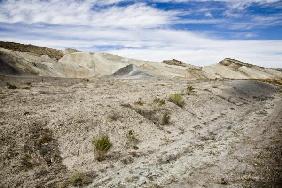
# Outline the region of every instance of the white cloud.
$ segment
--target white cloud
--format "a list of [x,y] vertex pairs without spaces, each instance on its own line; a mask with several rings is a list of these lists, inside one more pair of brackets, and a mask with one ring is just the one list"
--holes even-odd
[[83,1],[73,0],[51,0],[47,1],[37,0],[23,0],[21,1],[13,0],[1,2],[0,17],[0,22],[7,23],[25,23],[29,24],[40,23],[54,24],[73,25],[87,25],[103,27],[154,27],[166,24],[173,21],[178,12],[172,11],[161,11],[141,3],[137,3],[129,6],[123,7],[111,6],[107,8],[95,9],[95,6],[99,6],[107,4],[117,3],[119,0],[102,1],[100,0],[93,1],[87,0]]
[[[59,48],[72,47],[84,50],[92,51],[96,49],[95,46],[124,46],[120,49],[109,49],[108,52],[128,57],[154,61],[161,61],[165,59],[170,59],[175,58],[196,65],[206,65],[216,63],[226,57],[235,58],[247,62],[268,67],[282,67],[282,40],[271,41],[269,40],[264,41],[256,40],[224,40],[210,39],[202,35],[187,31],[180,31],[168,29],[113,29],[109,30],[105,29],[99,29],[92,27],[76,27],[70,31],[68,27],[56,27],[50,26],[48,27],[41,27],[31,30],[27,27],[19,27],[15,29],[15,35],[11,37],[7,34],[0,34],[1,40],[15,41]],[[22,34],[18,36],[17,32]]]
[[[108,48],[108,51],[120,55],[141,59],[157,61],[174,58],[196,65],[204,65],[216,63],[226,57],[236,58],[251,63],[263,66],[272,67],[282,67],[282,41],[264,41],[224,40],[212,39],[206,35],[189,31],[176,30],[169,27],[170,23],[181,23],[177,16],[180,12],[159,10],[143,3],[136,3],[126,7],[110,6],[100,9],[94,6],[110,5],[121,1],[117,0],[106,1],[90,0],[83,1],[79,0],[52,0],[48,1],[30,0],[24,0],[20,1],[12,0],[0,2],[0,19],[2,31],[0,33],[0,40],[14,41],[58,48],[72,47],[84,50],[97,50],[98,46],[117,47],[121,47],[117,49]],[[209,20],[198,20],[198,23],[202,22],[209,23]],[[193,20],[186,20],[185,23],[193,23]],[[221,20],[213,20],[213,22],[221,22]],[[250,35],[253,33],[245,33]]]

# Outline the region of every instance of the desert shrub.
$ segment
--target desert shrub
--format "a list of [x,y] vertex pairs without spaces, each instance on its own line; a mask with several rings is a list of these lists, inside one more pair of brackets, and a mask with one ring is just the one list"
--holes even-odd
[[186,90],[186,94],[191,95],[189,94],[193,94],[195,92],[195,88],[192,86],[187,86]]
[[138,101],[134,102],[134,104],[142,106],[146,103],[145,102],[141,100],[143,99],[139,98]]
[[169,101],[172,102],[178,106],[182,108],[183,107],[184,107],[185,102],[181,94],[175,93],[177,94],[171,94],[169,97]]
[[126,144],[128,147],[132,147],[135,148],[137,143],[138,143],[139,139],[138,141],[136,133],[132,130],[129,130],[126,135],[127,140]]
[[98,138],[94,138],[92,143],[93,143],[96,156],[96,159],[99,161],[101,161],[105,159],[106,154],[110,149],[112,146],[112,142],[111,144],[109,137],[107,135],[104,135],[100,136]]
[[171,118],[169,113],[167,112],[165,112],[162,116],[161,120],[161,124],[164,125],[166,125],[170,123],[170,118]]
[[156,98],[155,98],[153,102],[154,103],[159,105],[160,106],[166,105],[165,104],[165,100],[164,99]]
[[76,172],[72,174],[69,178],[68,183],[72,185],[73,186],[78,187],[76,186],[82,187],[80,186],[86,185],[92,182],[90,178],[91,177],[89,177],[85,174],[80,172]]

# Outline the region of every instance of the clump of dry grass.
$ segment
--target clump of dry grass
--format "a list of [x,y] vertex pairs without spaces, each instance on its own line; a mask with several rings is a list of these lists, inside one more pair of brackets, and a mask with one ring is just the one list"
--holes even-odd
[[280,86],[282,86],[282,79],[263,79],[259,80],[261,81],[272,84]]
[[90,178],[85,174],[80,172],[75,172],[69,177],[68,182],[68,183],[75,187],[80,187],[91,183],[92,182]]
[[186,90],[186,94],[190,95],[194,93],[195,93],[195,88],[192,86],[187,86]]
[[35,165],[33,164],[31,155],[28,153],[26,153],[22,156],[21,160],[21,164],[22,166],[25,170],[30,169]]
[[120,115],[116,112],[112,112],[106,117],[111,121],[117,121],[120,117]]
[[99,138],[94,138],[92,142],[94,147],[94,149],[96,156],[95,158],[99,161],[101,161],[105,159],[106,155],[106,154],[110,149],[112,146],[112,144],[108,136],[107,135],[103,135],[101,136],[97,137]]
[[167,112],[165,112],[162,116],[161,120],[161,124],[164,125],[166,125],[170,123],[170,118],[171,118],[169,113]]
[[139,141],[137,138],[137,134],[132,130],[129,130],[126,135],[127,140],[126,144],[128,148],[129,147],[137,148],[136,146]]
[[155,104],[159,104],[157,105],[161,106],[165,105],[165,100],[164,99],[156,98],[153,100],[154,105]]
[[142,106],[146,103],[140,98],[135,102],[134,103],[135,105],[139,105]]
[[169,101],[172,102],[178,106],[182,108],[184,107],[185,103],[185,102],[181,94],[177,93],[173,94],[172,93],[169,97]]

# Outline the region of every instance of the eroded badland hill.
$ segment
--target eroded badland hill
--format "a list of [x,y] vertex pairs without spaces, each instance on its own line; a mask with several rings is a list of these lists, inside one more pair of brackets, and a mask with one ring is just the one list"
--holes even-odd
[[[215,65],[204,67],[185,65],[174,60],[159,63],[130,59],[104,53],[92,53],[78,52],[74,50],[64,51],[45,49],[18,47],[16,43],[16,47],[6,47],[1,44],[0,53],[0,148],[0,187],[235,187],[281,187],[282,167],[281,147],[282,143],[282,104],[281,71],[256,66],[231,59],[226,59]],[[49,53],[61,54],[60,58],[53,57]]]

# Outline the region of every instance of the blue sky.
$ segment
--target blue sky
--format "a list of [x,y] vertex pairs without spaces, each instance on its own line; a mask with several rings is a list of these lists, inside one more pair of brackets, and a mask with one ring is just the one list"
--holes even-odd
[[59,48],[71,47],[87,51],[104,51],[128,57],[154,61],[175,58],[194,65],[206,65],[216,63],[226,57],[235,58],[246,62],[268,67],[282,67],[282,1],[276,0],[147,0],[143,1],[139,0],[0,0],[0,40],[12,41]]

